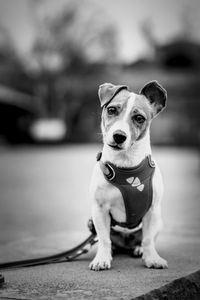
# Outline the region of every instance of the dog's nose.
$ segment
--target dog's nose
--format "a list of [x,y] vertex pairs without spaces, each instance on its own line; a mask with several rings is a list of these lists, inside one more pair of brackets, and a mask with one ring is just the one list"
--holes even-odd
[[126,134],[124,132],[120,131],[115,133],[114,132],[113,137],[114,141],[118,144],[122,144],[126,139]]

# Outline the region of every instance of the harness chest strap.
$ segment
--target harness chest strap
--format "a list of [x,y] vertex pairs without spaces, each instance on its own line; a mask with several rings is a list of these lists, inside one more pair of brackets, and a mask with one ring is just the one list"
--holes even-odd
[[100,167],[104,175],[105,179],[115,186],[119,189],[122,195],[125,207],[126,215],[126,222],[122,223],[118,222],[112,218],[112,225],[118,225],[123,227],[134,228],[140,224],[142,219],[150,207],[152,203],[153,194],[152,187],[152,180],[155,168],[155,164],[152,160],[150,155],[145,158],[138,166],[131,168],[120,168],[109,162],[103,163],[101,160],[101,151],[97,156],[97,161],[99,161]]

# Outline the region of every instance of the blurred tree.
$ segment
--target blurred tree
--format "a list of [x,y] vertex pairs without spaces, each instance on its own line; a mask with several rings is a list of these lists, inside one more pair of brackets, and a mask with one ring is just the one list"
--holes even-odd
[[[59,1],[29,0],[26,5],[30,5],[30,10],[35,31],[35,41],[30,52],[21,56],[17,52],[11,39],[7,31],[3,29],[0,32],[0,55],[4,52],[4,60],[6,67],[6,71],[2,72],[2,66],[0,66],[0,81],[18,90],[26,92],[34,96],[33,99],[34,104],[37,108],[39,119],[58,119],[66,123],[67,132],[69,137],[70,132],[70,128],[83,127],[91,117],[90,127],[92,131],[96,120],[96,108],[93,99],[98,84],[102,81],[101,76],[105,76],[107,64],[117,61],[118,44],[117,43],[117,32],[109,16],[107,16],[105,11],[92,1],[88,0],[71,0]],[[83,119],[84,115],[84,124],[79,121]],[[34,99],[40,99],[36,102]]]
[[16,48],[15,43],[8,29],[1,24],[0,25],[0,83],[20,91],[32,93],[32,79],[26,69],[24,65],[24,57],[21,57]]
[[88,0],[77,0],[65,1],[64,5],[59,6],[59,9],[51,9],[54,11],[48,11],[47,6],[48,2],[40,0],[32,0],[31,7],[35,12],[35,23],[37,27],[37,32],[36,41],[34,45],[32,54],[37,62],[39,68],[48,70],[71,69],[77,68],[80,72],[80,67],[93,62],[114,62],[117,58],[117,38],[116,31],[109,17],[94,3]]
[[0,136],[4,137],[7,141],[12,142],[21,141],[28,138],[27,133],[27,129],[30,123],[34,118],[34,116],[38,113],[34,111],[36,107],[34,104],[34,98],[30,96],[33,91],[33,79],[28,75],[30,75],[24,67],[24,63],[23,59],[18,52],[15,46],[14,40],[12,38],[8,29],[1,24],[0,25]]
[[13,41],[7,29],[1,24],[0,25],[0,60],[3,61],[5,59],[9,59],[13,58],[14,55],[15,57],[15,53],[16,53]]
[[[118,51],[117,36],[117,32],[111,20],[101,8],[91,0],[72,0],[52,2],[54,1],[32,0],[29,4],[36,30],[35,34],[36,38],[31,52],[27,60],[27,67],[30,72],[37,74],[39,79],[36,90],[37,96],[43,97],[43,109],[41,106],[41,117],[50,118],[61,118],[66,121],[68,129],[76,127],[81,118],[81,112],[85,101],[92,100],[94,92],[100,82],[99,77],[105,74],[106,65],[117,60]],[[88,104],[87,109],[93,109]]]

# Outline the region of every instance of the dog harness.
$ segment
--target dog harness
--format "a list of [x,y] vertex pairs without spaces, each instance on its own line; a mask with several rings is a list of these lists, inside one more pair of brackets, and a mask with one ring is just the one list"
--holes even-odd
[[111,223],[112,226],[118,225],[122,227],[126,227],[130,229],[136,228],[141,222],[143,217],[149,209],[152,203],[153,190],[152,189],[152,180],[155,169],[155,164],[152,160],[150,155],[145,158],[138,166],[131,168],[121,168],[116,166],[112,163],[108,162],[104,163],[101,160],[102,153],[100,152],[97,156],[97,161],[99,161],[101,169],[104,175],[105,179],[119,189],[122,195],[125,207],[126,215],[126,222],[118,222],[111,217],[112,222]]

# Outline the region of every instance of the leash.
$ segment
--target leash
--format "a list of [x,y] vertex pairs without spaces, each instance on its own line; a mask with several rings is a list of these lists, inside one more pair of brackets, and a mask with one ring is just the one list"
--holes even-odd
[[[92,219],[89,219],[88,223],[88,227],[91,233],[82,243],[75,247],[66,251],[49,256],[32,259],[20,260],[8,262],[0,263],[0,269],[9,269],[26,267],[35,266],[46,264],[56,263],[63,262],[71,261],[84,254],[88,253],[90,249],[97,241],[97,237],[94,225]],[[124,236],[118,233],[111,229],[111,240],[114,246],[120,249],[124,249],[131,250],[137,245],[141,244],[141,232],[140,224],[136,224],[134,233],[129,235],[129,238],[124,238]],[[105,164],[101,161],[101,157],[102,153],[100,152],[97,156],[97,161],[99,161],[101,170],[108,180],[111,181],[115,176],[115,172],[113,168],[110,164]],[[4,282],[4,277],[0,273],[0,287]],[[152,168],[155,165],[151,165],[152,162],[149,157],[149,163]],[[120,224],[120,226],[124,224]]]
[[[22,260],[0,263],[0,269],[10,269],[35,266],[46,264],[57,263],[71,261],[84,254],[88,253],[91,247],[98,241],[94,225],[92,219],[89,219],[88,223],[88,227],[91,233],[82,243],[75,247],[66,251],[49,256],[32,259]],[[130,237],[125,237],[111,228],[111,239],[114,253],[118,249],[122,250],[123,249],[130,251],[128,252],[132,251],[136,246],[141,244],[142,230],[140,226],[142,224],[137,224],[133,233],[128,236]],[[99,161],[101,169],[103,173],[107,180],[112,181],[116,175],[113,167],[109,164],[105,164],[101,161],[101,157],[102,153],[100,152],[97,156],[97,161]],[[5,281],[4,276],[0,273],[0,289]],[[149,162],[150,166],[154,168],[155,166],[149,156]],[[124,227],[122,223],[118,224],[123,227]]]
[[[84,240],[81,244],[71,249],[54,255],[43,257],[32,259],[22,260],[0,263],[0,269],[15,269],[25,267],[37,266],[47,264],[67,262],[72,261],[78,257],[89,252],[90,248],[98,242],[97,237],[94,225],[92,219],[89,219],[88,223],[88,227],[91,233],[88,238]],[[142,229],[139,226],[134,233],[129,236],[128,238],[121,236],[122,235],[111,228],[111,238],[113,246],[113,253],[121,253],[123,249],[125,253],[132,253],[132,257],[139,257],[133,255],[133,251],[134,247],[141,244]],[[0,273],[0,290],[4,286],[5,280],[4,276]]]
[[[0,269],[9,269],[26,267],[35,266],[46,264],[62,262],[71,261],[75,259],[81,255],[84,254],[88,253],[88,252],[93,245],[97,242],[97,238],[95,229],[92,221],[91,218],[88,222],[88,227],[91,233],[87,239],[85,239],[82,243],[75,247],[69,250],[56,254],[44,257],[37,258],[33,259],[21,260],[2,263],[0,263]],[[0,284],[4,282],[4,278],[0,273]]]

